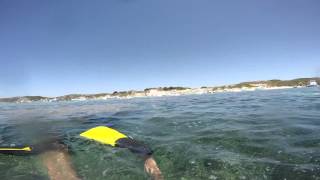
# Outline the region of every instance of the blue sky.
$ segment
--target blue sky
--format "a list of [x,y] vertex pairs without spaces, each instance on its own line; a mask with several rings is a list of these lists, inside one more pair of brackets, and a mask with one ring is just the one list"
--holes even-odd
[[270,0],[266,1],[254,0],[226,0],[222,1],[214,0],[100,0],[90,1],[68,0],[36,0],[21,1],[11,0],[0,0],[0,97],[24,95],[36,95],[53,96],[74,93],[87,93],[110,92],[117,90],[144,89],[148,87],[171,86],[187,86],[191,87],[227,84],[251,80],[274,79],[290,79],[300,77],[320,76],[320,0]]

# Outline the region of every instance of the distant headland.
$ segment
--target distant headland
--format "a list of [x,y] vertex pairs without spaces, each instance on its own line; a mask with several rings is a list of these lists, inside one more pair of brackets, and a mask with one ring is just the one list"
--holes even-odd
[[223,92],[238,92],[245,91],[264,90],[305,87],[309,86],[312,81],[315,84],[320,84],[320,77],[316,77],[312,78],[301,78],[290,80],[280,80],[276,79],[272,80],[258,81],[244,82],[236,84],[220,86],[210,87],[205,86],[197,88],[181,87],[169,87],[147,88],[142,91],[131,90],[129,91],[116,91],[112,93],[85,94],[71,94],[62,96],[54,97],[32,96],[24,96],[5,98],[0,98],[0,102],[15,103],[21,103],[38,101],[43,102],[66,101],[96,100],[103,100],[115,98],[126,98],[145,97],[168,96],[190,95],[195,94],[207,94]]

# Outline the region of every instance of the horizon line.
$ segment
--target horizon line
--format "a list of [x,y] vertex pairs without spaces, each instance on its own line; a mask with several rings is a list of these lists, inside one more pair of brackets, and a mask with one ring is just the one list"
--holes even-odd
[[199,87],[178,86],[167,86],[149,87],[145,88],[142,90],[137,89],[123,90],[118,90],[111,92],[105,92],[87,93],[68,93],[61,95],[54,96],[38,95],[26,95],[10,96],[6,96],[0,97],[0,99],[8,98],[25,97],[34,97],[38,96],[41,97],[50,98],[61,97],[71,95],[86,95],[105,94],[112,94],[116,92],[120,92],[139,91],[144,91],[147,89],[152,89],[170,87],[174,87],[193,88],[198,88],[205,87],[210,88],[226,86],[234,85],[243,83],[247,83],[263,81],[271,81],[273,80],[288,81],[300,79],[305,79],[320,78],[320,76],[316,76],[314,77],[304,77],[289,79],[276,79],[260,80],[256,80],[244,81],[231,84],[225,84],[221,85],[209,86],[204,85]]

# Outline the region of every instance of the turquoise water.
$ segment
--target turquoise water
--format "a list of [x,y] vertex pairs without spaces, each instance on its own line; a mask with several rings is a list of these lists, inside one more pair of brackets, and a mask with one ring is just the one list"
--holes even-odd
[[[80,177],[84,179],[149,179],[143,169],[143,160],[125,149],[114,148],[85,140],[78,136],[81,132],[97,125],[108,125],[128,135],[146,143],[154,150],[154,156],[157,161],[165,179],[269,179],[320,179],[320,88],[304,88],[300,89],[276,90],[233,93],[220,93],[208,95],[199,95],[172,97],[142,98],[123,100],[91,101],[18,104],[0,104],[0,140],[1,146],[10,146],[36,143],[50,136],[60,136],[69,147],[72,164]],[[39,156],[22,156],[0,155],[0,179],[48,179],[46,171]]]

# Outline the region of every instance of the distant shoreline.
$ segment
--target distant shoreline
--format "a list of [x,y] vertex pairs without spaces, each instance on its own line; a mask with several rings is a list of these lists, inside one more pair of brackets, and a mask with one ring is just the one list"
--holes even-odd
[[32,96],[27,96],[4,98],[0,98],[0,102],[17,103],[24,103],[37,101],[44,102],[69,101],[101,100],[114,99],[116,98],[121,99],[126,99],[140,97],[150,97],[173,96],[187,95],[198,94],[208,94],[224,92],[240,92],[245,91],[266,90],[281,89],[294,88],[307,87],[312,79],[313,80],[320,84],[320,77],[315,77],[313,78],[302,78],[290,80],[276,80],[258,81],[244,82],[236,84],[230,85],[211,87],[190,88],[186,87],[168,87],[148,88],[142,91],[137,91],[133,90],[129,91],[116,91],[112,93],[86,94],[71,94],[62,96],[54,97]]

